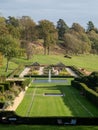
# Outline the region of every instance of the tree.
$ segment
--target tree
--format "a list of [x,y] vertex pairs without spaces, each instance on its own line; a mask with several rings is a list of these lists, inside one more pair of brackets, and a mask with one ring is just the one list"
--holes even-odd
[[21,31],[21,39],[23,40],[27,40],[25,41],[31,42],[36,39],[36,25],[34,21],[28,16],[21,16],[23,17],[19,19],[21,20],[18,21],[20,21]]
[[91,43],[89,39],[85,33],[78,33],[72,32],[74,33],[66,33],[64,36],[64,44],[63,44],[67,53],[77,54],[81,54],[90,53],[91,49]]
[[[79,45],[80,46],[79,49],[79,53],[83,53],[82,54],[86,53],[90,53],[91,49],[91,42],[88,37],[86,33],[84,28],[79,24],[77,23],[73,23],[73,24],[69,32],[71,33],[69,34],[71,34],[80,42],[76,44],[80,44]],[[75,46],[76,47],[78,45]]]
[[20,49],[20,45],[18,40],[14,38],[10,35],[4,35],[0,37],[0,53],[1,51],[3,56],[4,55],[7,59],[6,70],[5,70],[7,73],[9,61],[14,57],[17,57],[19,55]]
[[8,29],[10,35],[11,34],[14,38],[18,38],[19,40],[20,36],[20,31],[19,20],[14,17],[9,16],[7,20],[6,18],[6,25]]
[[3,57],[1,52],[0,54],[0,66],[2,66],[3,62]]
[[85,30],[81,25],[77,23],[73,23],[72,26],[71,30],[72,29],[75,31],[79,33],[80,32],[85,32]]
[[69,27],[67,25],[64,21],[65,20],[59,19],[59,21],[57,23],[58,36],[59,39],[62,40],[63,40],[64,36],[64,34],[68,32],[69,31]]
[[33,53],[33,51],[32,42],[31,44],[30,42],[26,44],[26,50],[27,60],[28,60],[32,57]]
[[47,53],[47,49],[48,49],[48,55],[50,51],[50,47],[56,43],[57,37],[57,32],[55,27],[53,23],[47,20],[43,20],[39,21],[39,29],[40,35],[39,33],[41,39],[42,38],[44,41],[43,45],[44,47],[44,54],[46,54]]
[[97,33],[93,30],[87,33],[87,34],[91,42],[91,48],[92,48],[91,52],[97,54],[98,54],[98,33]]
[[73,54],[77,54],[82,53],[80,51],[81,41],[78,40],[77,37],[76,37],[73,35],[69,33],[66,33],[64,36],[64,46],[67,54],[68,53]]
[[86,24],[88,25],[87,30],[87,32],[94,30],[95,30],[95,27],[92,21],[90,21]]
[[8,34],[8,30],[6,26],[6,21],[4,17],[0,17],[0,36],[6,34]]

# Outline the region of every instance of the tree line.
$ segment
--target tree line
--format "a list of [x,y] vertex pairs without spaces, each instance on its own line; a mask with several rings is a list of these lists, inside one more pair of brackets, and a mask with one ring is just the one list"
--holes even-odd
[[[34,41],[38,41],[36,40],[41,39],[43,40],[42,44],[44,49],[44,54],[50,54],[50,49],[57,45],[63,49],[66,55],[67,54],[87,54],[89,53],[98,54],[98,30],[94,25],[92,21],[89,21],[87,24],[87,29],[85,29],[78,23],[73,23],[71,27],[69,27],[63,19],[59,19],[57,22],[57,25],[54,25],[54,23],[48,20],[41,20],[37,23],[36,23],[28,16],[24,16],[17,18],[10,16],[8,18],[2,17],[0,17],[0,51],[4,57],[5,56],[7,59],[7,67],[9,62],[11,58],[22,55],[26,55],[28,60],[29,59],[30,59],[33,54],[33,48],[32,43],[38,44]],[[7,70],[8,66],[6,69]]]

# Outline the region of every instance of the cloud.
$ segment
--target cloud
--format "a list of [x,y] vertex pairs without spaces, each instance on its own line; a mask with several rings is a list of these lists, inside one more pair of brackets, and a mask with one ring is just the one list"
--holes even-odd
[[6,17],[11,15],[12,16],[20,16],[27,15],[31,17],[36,21],[39,21],[41,19],[48,19],[54,21],[54,22],[60,18],[65,19],[63,20],[67,21],[71,26],[72,22],[79,22],[81,24],[87,23],[87,21],[91,19],[93,21],[96,23],[97,23],[98,19],[97,20],[98,4],[98,0],[93,0],[95,1],[89,0],[0,0],[0,12]]

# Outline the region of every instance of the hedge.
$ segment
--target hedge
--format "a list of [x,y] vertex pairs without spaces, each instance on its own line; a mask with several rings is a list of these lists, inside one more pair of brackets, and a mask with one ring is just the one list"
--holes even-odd
[[0,85],[0,92],[2,92],[3,94],[4,90],[4,85]]
[[70,68],[80,77],[83,77],[85,75],[81,72],[80,72],[78,68],[74,66],[67,66]]
[[30,77],[29,79],[25,79],[22,83],[22,87],[25,91],[25,88],[27,85],[28,87],[31,81]]
[[0,83],[0,85],[4,86],[4,91],[7,90],[9,90],[10,86],[10,83],[8,82],[4,82],[6,83]]
[[[32,77],[37,78],[48,78],[48,75],[30,75],[32,76],[28,75],[23,76],[25,77],[29,77],[28,78]],[[74,76],[64,76],[56,75],[58,76],[55,75],[50,76],[53,78],[74,78]]]
[[6,102],[0,102],[0,109],[2,109],[5,103]]
[[79,81],[72,81],[71,83],[73,87],[77,88],[78,90],[82,91],[86,98],[96,105],[97,107],[98,105],[98,93],[97,93],[93,90],[89,88],[86,84],[78,82]]
[[19,75],[23,69],[25,67],[22,65],[20,65],[10,73],[7,77],[14,77],[14,75],[17,75],[19,78]]

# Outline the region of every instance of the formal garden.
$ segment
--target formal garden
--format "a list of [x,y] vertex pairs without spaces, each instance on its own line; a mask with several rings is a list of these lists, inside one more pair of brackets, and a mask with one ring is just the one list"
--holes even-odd
[[[42,64],[38,62],[33,62],[33,64],[31,63],[30,62],[27,66],[27,62],[24,67],[22,66],[18,67],[11,72],[13,73],[8,74],[8,78],[1,76],[0,91],[1,89],[0,96],[0,102],[1,111],[6,111],[13,110],[13,109],[15,98],[19,97],[19,95],[22,91],[24,93],[23,97],[20,103],[14,111],[15,111],[16,115],[18,115],[22,117],[70,117],[83,117],[94,118],[98,117],[98,110],[97,112],[98,106],[98,94],[97,81],[98,73],[94,71],[94,72],[89,75],[84,74],[84,72],[79,68],[75,66],[70,65],[70,66],[66,65],[62,62],[50,65]],[[23,72],[28,66],[29,68],[27,73],[25,73],[21,78],[20,76]],[[51,70],[51,81],[50,83],[49,80],[49,70]],[[57,82],[51,82],[54,81],[54,80]],[[63,126],[62,129],[64,129]],[[74,73],[75,75],[72,74]],[[12,108],[10,109],[7,108]]]
[[[98,54],[98,29],[94,25],[92,21],[88,21],[86,29],[79,24],[74,22],[70,28],[63,19],[59,19],[56,26],[52,21],[46,20],[41,20],[37,23],[34,22],[31,17],[27,16],[22,16],[17,18],[10,16],[6,18],[1,15],[0,20],[0,85],[0,129],[5,129],[9,130],[14,129],[39,129],[44,129],[48,130],[57,129],[57,130],[62,129],[75,130],[79,129],[84,130],[91,130],[89,129],[97,130],[98,128],[98,119]],[[66,125],[76,125],[72,127]],[[78,126],[80,125],[87,125],[85,126]]]

